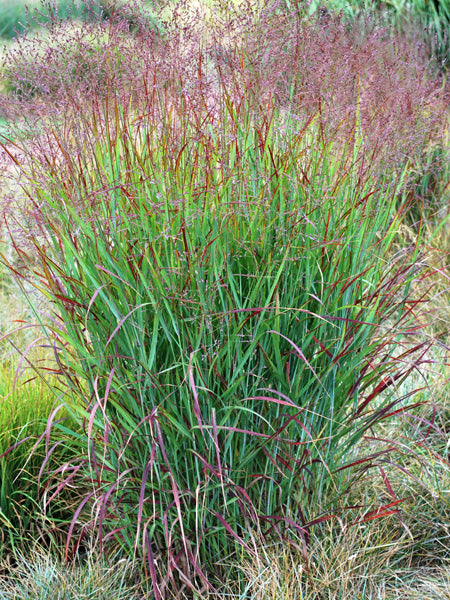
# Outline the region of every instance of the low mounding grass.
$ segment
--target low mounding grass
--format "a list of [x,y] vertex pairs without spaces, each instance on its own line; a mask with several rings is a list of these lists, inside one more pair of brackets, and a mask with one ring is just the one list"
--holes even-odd
[[346,535],[331,528],[322,531],[311,541],[311,571],[306,571],[293,547],[285,546],[265,547],[266,561],[244,563],[247,583],[244,593],[231,596],[236,600],[268,600],[276,597],[285,600],[349,600],[354,598],[368,600],[418,600],[424,598],[435,600],[447,598],[450,591],[449,570],[445,563],[433,569],[408,567],[404,558],[410,549],[407,536],[400,533],[397,526],[390,521],[391,531],[385,524],[380,527],[370,524]]
[[142,596],[133,582],[133,574],[131,564],[122,559],[112,561],[112,566],[107,566],[102,558],[90,553],[85,560],[75,562],[69,566],[60,562],[42,549],[36,549],[25,555],[19,553],[18,563],[14,571],[14,575],[3,579],[0,591],[0,600],[141,600]]
[[[26,291],[31,284],[49,300],[45,328],[57,364],[51,373],[60,379],[61,408],[70,412],[77,425],[46,426],[47,453],[41,471],[46,478],[45,511],[58,503],[62,492],[75,488],[80,500],[67,522],[66,559],[74,555],[89,533],[95,531],[100,551],[122,550],[139,561],[155,599],[177,592],[205,594],[226,582],[238,585],[243,566],[270,567],[274,542],[295,550],[304,570],[312,569],[316,549],[332,522],[350,535],[381,517],[399,517],[403,500],[391,482],[396,468],[419,486],[424,459],[414,469],[397,457],[425,455],[430,433],[401,438],[380,435],[381,428],[408,418],[425,400],[403,386],[430,361],[431,340],[421,337],[429,276],[418,245],[398,252],[399,229],[415,199],[410,166],[420,153],[420,142],[432,139],[439,125],[439,87],[405,47],[368,30],[365,41],[336,18],[326,25],[309,21],[297,5],[280,12],[278,4],[241,23],[237,18],[200,32],[197,23],[172,32],[169,40],[136,35],[130,71],[110,60],[97,87],[56,72],[49,61],[44,72],[36,51],[36,90],[52,89],[52,94],[15,94],[10,103],[43,133],[20,148],[26,160],[18,161],[10,144],[4,151],[22,168],[31,209],[21,237],[19,222],[9,228],[16,259],[2,258]],[[355,517],[352,490],[368,474],[384,491],[364,498]],[[50,450],[51,433],[68,445],[77,457],[66,461]],[[111,22],[106,51],[119,43],[128,21]],[[400,67],[379,87],[383,72],[399,61]],[[424,430],[435,431],[433,417],[420,416]],[[86,49],[80,40],[80,62]]]

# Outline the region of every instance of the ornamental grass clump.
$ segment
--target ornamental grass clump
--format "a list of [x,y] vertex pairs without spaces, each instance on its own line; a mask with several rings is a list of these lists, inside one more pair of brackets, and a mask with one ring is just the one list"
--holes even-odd
[[[345,102],[331,95],[327,104],[321,97],[336,87],[337,44],[351,34],[336,20],[331,39],[301,14],[274,6],[240,26],[231,17],[227,28],[198,32],[198,26],[171,29],[171,37],[135,46],[142,65],[132,72],[116,71],[102,91],[60,85],[57,103],[45,98],[45,118],[38,121],[43,134],[27,143],[22,167],[31,209],[26,249],[21,245],[20,222],[9,226],[19,261],[9,267],[25,287],[31,284],[46,297],[54,317],[44,325],[56,360],[54,373],[66,385],[68,399],[61,404],[80,424],[70,440],[79,457],[64,464],[48,453],[39,475],[44,483],[46,510],[66,487],[85,493],[67,524],[66,556],[72,556],[90,530],[96,531],[101,551],[118,546],[141,560],[157,599],[174,590],[205,590],[238,575],[227,565],[242,554],[257,555],[259,545],[272,538],[296,544],[308,566],[308,545],[313,527],[326,520],[343,518],[333,501],[371,467],[385,484],[390,499],[364,512],[359,522],[398,513],[402,499],[396,496],[386,471],[398,449],[394,443],[376,438],[376,425],[415,408],[395,389],[427,360],[428,341],[422,341],[416,318],[424,298],[412,295],[413,283],[427,283],[419,252],[393,254],[393,243],[408,207],[397,203],[408,177],[408,159],[399,152],[400,140],[412,155],[422,137],[432,133],[438,121],[425,118],[424,111],[437,89],[427,82],[425,69],[414,79],[412,103],[394,132],[385,102],[386,120],[367,100],[359,66]],[[328,89],[300,79],[297,64],[305,55],[328,75]],[[15,98],[34,120],[35,98]],[[343,43],[341,61],[360,52],[362,41],[355,48]],[[68,425],[57,423],[45,435],[70,434]],[[386,55],[375,44],[366,59],[383,61]],[[375,140],[375,123],[387,125]],[[18,162],[10,147],[4,146],[11,160]],[[328,59],[314,54],[318,46]]]

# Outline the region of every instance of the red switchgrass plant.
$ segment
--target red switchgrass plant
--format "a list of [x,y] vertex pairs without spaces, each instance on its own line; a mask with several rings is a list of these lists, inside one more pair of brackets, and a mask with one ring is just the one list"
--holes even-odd
[[[380,394],[420,365],[424,344],[400,349],[401,334],[411,330],[407,285],[416,274],[412,264],[386,262],[399,217],[394,208],[394,187],[376,191],[357,176],[357,167],[334,159],[332,146],[321,147],[313,122],[301,132],[280,135],[269,121],[243,129],[239,118],[223,127],[233,135],[234,145],[221,148],[219,169],[212,167],[211,154],[219,141],[214,130],[199,143],[184,122],[185,147],[176,158],[169,154],[164,136],[149,141],[147,128],[139,128],[134,141],[123,135],[133,119],[118,112],[121,135],[105,139],[90,162],[77,173],[99,186],[89,197],[54,176],[48,188],[34,191],[48,243],[35,242],[41,269],[20,274],[33,281],[56,303],[62,327],[50,331],[61,370],[80,392],[87,384],[91,392],[71,408],[85,424],[79,463],[53,467],[56,483],[46,494],[50,502],[64,486],[77,480],[88,490],[70,525],[68,545],[77,519],[98,528],[101,544],[113,537],[130,552],[145,556],[160,594],[171,576],[183,582],[209,576],[214,564],[241,544],[248,552],[256,552],[254,535],[301,533],[306,546],[311,526],[331,514],[319,515],[329,492],[339,490],[340,474],[352,466],[377,464],[377,455],[363,456],[357,442],[378,422],[405,410],[400,399],[380,399]],[[389,514],[399,503],[394,499],[379,514]],[[386,446],[379,456],[386,457],[395,446]],[[172,158],[176,163],[169,169],[163,163]],[[135,178],[121,181],[121,172]]]
[[[379,451],[365,454],[360,442],[380,422],[401,415],[408,399],[387,394],[426,361],[427,342],[404,340],[420,331],[414,319],[423,299],[411,297],[411,282],[427,278],[415,255],[392,257],[392,243],[407,207],[395,207],[408,173],[390,120],[369,106],[359,67],[345,102],[332,92],[339,81],[334,43],[340,45],[343,64],[364,46],[355,37],[354,48],[341,42],[351,35],[335,21],[332,34],[306,22],[299,12],[280,12],[276,6],[260,13],[258,23],[241,26],[239,45],[231,18],[220,40],[218,28],[206,44],[203,31],[193,30],[172,28],[167,42],[135,45],[134,64],[142,67],[132,72],[108,69],[104,89],[80,87],[63,77],[52,98],[39,98],[45,112],[38,122],[43,132],[39,139],[27,141],[26,188],[33,210],[27,233],[32,252],[21,247],[20,222],[9,226],[20,261],[10,269],[24,285],[33,284],[47,297],[54,311],[53,324],[45,326],[58,365],[56,370],[77,400],[66,403],[84,430],[72,436],[80,460],[55,465],[50,448],[42,468],[46,507],[56,501],[62,490],[75,484],[86,492],[68,527],[67,555],[89,529],[96,529],[101,549],[113,541],[144,560],[156,597],[163,597],[170,586],[198,589],[230,575],[221,560],[241,551],[254,555],[264,539],[300,537],[305,558],[312,526],[335,516],[329,501],[360,472],[389,459],[396,446],[387,442]],[[435,127],[423,115],[431,93],[423,73],[413,81],[412,112],[404,112],[397,129],[408,155]],[[298,72],[300,56],[323,68],[326,85],[318,96],[315,81],[305,83]],[[366,513],[367,520],[398,512],[399,504],[383,468],[379,469],[393,501]],[[374,37],[366,60],[385,61],[383,38]],[[374,142],[375,123],[385,125]]]

